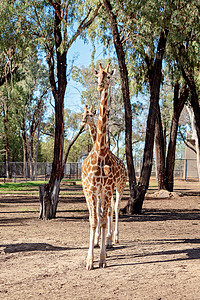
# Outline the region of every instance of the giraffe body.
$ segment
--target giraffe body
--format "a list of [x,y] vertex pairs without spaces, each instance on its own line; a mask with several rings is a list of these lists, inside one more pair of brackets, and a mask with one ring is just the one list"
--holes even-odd
[[116,174],[119,174],[113,159],[110,154],[110,151],[106,142],[106,131],[107,111],[108,89],[111,73],[108,72],[108,67],[105,71],[100,64],[100,71],[96,73],[98,80],[98,89],[101,93],[101,99],[96,139],[92,149],[87,158],[83,161],[82,168],[82,185],[89,211],[90,227],[90,243],[87,260],[87,269],[89,270],[93,269],[94,251],[95,233],[98,223],[98,218],[101,229],[100,261],[98,266],[105,267],[106,265],[106,251],[105,240],[106,236],[105,232],[107,223],[107,216],[110,208],[114,190],[116,183]]
[[[116,197],[115,201],[113,196],[111,202],[111,206],[108,211],[108,222],[107,243],[107,247],[112,247],[112,241],[117,244],[119,241],[119,223],[118,225],[119,217],[120,201],[125,187],[127,178],[127,174],[125,166],[123,162],[108,149],[108,155],[114,168],[114,173],[116,192]],[[94,145],[96,141],[97,132],[97,128],[94,122],[94,118],[95,112],[93,112],[93,105],[89,110],[85,105],[85,107],[82,119],[82,124],[84,125],[88,124],[89,126],[90,134]],[[95,246],[99,246],[100,228],[100,220],[99,218],[101,207],[98,207],[98,223],[96,231],[95,240]],[[113,232],[113,213],[115,210],[115,229]]]

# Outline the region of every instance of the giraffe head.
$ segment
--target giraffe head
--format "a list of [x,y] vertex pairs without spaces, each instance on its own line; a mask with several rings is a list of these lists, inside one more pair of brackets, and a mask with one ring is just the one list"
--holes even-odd
[[106,68],[107,69],[103,69],[101,64],[99,64],[99,71],[96,70],[94,71],[95,75],[98,79],[98,86],[97,90],[101,92],[102,91],[104,90],[102,89],[108,89],[110,82],[111,77],[114,75],[115,71],[116,70],[113,70],[109,72],[109,63]]
[[82,125],[91,124],[94,122],[93,119],[96,113],[96,109],[94,112],[93,109],[93,105],[91,105],[91,106],[88,110],[88,108],[85,104],[84,113],[82,115]]

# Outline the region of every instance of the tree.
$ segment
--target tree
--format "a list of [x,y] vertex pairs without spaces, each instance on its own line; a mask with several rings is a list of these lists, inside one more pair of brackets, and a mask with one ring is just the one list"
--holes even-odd
[[60,183],[62,175],[63,159],[64,129],[64,99],[67,83],[67,55],[71,46],[79,36],[84,36],[84,32],[90,25],[96,17],[102,4],[92,5],[88,3],[77,0],[71,1],[50,1],[32,1],[31,5],[28,0],[24,16],[24,20],[28,17],[31,23],[30,31],[33,36],[37,37],[37,40],[42,47],[46,54],[46,58],[49,70],[49,78],[52,92],[55,102],[55,128],[54,151],[54,155],[51,174],[49,182],[45,187],[46,195],[45,193],[44,197],[48,203],[49,210],[45,209],[45,219],[55,218],[57,207],[60,187]]
[[132,147],[132,113],[130,99],[129,83],[127,66],[126,65],[125,54],[122,41],[120,37],[120,34],[118,26],[117,17],[113,10],[113,9],[109,0],[103,0],[103,2],[106,12],[108,20],[109,21],[114,43],[115,48],[118,60],[119,69],[121,81],[121,87],[123,100],[124,104],[125,114],[125,148],[127,165],[129,182],[130,195],[132,199],[136,193],[136,179],[134,166],[133,162]]

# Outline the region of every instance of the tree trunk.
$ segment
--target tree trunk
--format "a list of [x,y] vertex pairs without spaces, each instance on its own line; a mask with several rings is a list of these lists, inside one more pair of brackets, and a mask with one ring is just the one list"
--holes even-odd
[[32,181],[34,179],[33,174],[34,174],[33,165],[33,136],[31,131],[30,135],[29,148],[29,161],[30,177]]
[[54,150],[54,156],[52,165],[52,169],[49,182],[45,187],[44,192],[44,201],[49,208],[46,210],[44,210],[44,218],[46,219],[55,218],[56,216],[60,186],[62,170],[63,151],[64,135],[64,97],[67,83],[66,78],[66,71],[67,67],[66,62],[66,50],[62,53],[58,50],[62,42],[61,25],[61,21],[59,17],[61,10],[61,4],[57,3],[55,5],[56,7],[54,23],[54,37],[56,48],[57,72],[57,84],[54,76],[54,64],[53,49],[49,49],[49,53],[47,57],[47,61],[49,68],[49,75],[52,91],[55,101],[55,127]]
[[103,2],[111,28],[114,44],[116,51],[117,55],[120,74],[121,82],[121,86],[124,105],[125,111],[125,149],[127,165],[129,182],[130,196],[133,200],[135,196],[137,191],[135,171],[133,160],[132,149],[132,112],[131,108],[129,88],[128,71],[126,66],[125,57],[124,51],[117,24],[117,20],[115,15],[112,10],[112,7],[109,0],[103,0]]
[[193,76],[191,72],[189,71],[185,71],[183,68],[182,71],[183,77],[188,85],[190,94],[191,94],[191,105],[194,113],[195,119],[196,132],[197,132],[198,143],[200,146],[200,109],[198,96],[196,84]]
[[2,105],[3,111],[3,120],[4,128],[4,132],[5,138],[4,136],[5,144],[5,167],[6,165],[5,174],[6,178],[9,178],[10,166],[10,151],[9,147],[8,126],[8,105],[7,103]]
[[37,165],[38,155],[39,143],[41,128],[41,117],[43,116],[40,116],[40,118],[38,126],[37,139],[35,148],[34,163],[34,174],[33,174],[36,181],[37,179]]
[[[55,102],[55,128],[54,151],[54,155],[49,183],[44,187],[44,195],[45,203],[48,203],[50,208],[44,212],[46,219],[55,218],[57,209],[60,186],[61,178],[62,180],[63,162],[63,155],[64,133],[64,97],[67,84],[67,52],[75,40],[81,35],[83,31],[91,25],[97,15],[102,4],[100,2],[90,17],[90,9],[84,20],[80,22],[77,30],[69,40],[67,37],[67,31],[62,32],[62,28],[67,26],[68,20],[68,13],[71,9],[70,4],[66,5],[61,13],[62,5],[60,1],[52,3],[51,4],[54,10],[54,30],[55,56],[54,53],[54,46],[47,45],[48,53],[46,57],[49,70],[49,77],[52,91]],[[63,27],[62,24],[63,17],[65,22]],[[54,60],[56,60],[56,65],[55,67]],[[56,70],[56,79],[55,76],[55,68]],[[60,48],[64,49],[62,52]]]
[[157,176],[158,186],[158,190],[165,189],[165,144],[163,130],[162,122],[161,117],[160,108],[158,105],[158,115],[156,120],[155,129],[155,154],[156,162]]
[[170,133],[170,140],[169,142],[167,156],[166,160],[165,181],[165,185],[167,190],[172,192],[173,191],[174,181],[174,173],[175,157],[176,143],[178,127],[178,124],[181,112],[182,112],[183,108],[188,96],[188,89],[185,88],[187,87],[182,87],[180,91],[180,98],[179,95],[179,85],[177,82],[174,88],[174,105],[172,121]]
[[23,118],[22,123],[22,133],[23,149],[23,168],[24,178],[28,177],[27,176],[27,161],[28,157],[27,150],[27,139],[26,126],[26,122],[25,118]]
[[128,203],[122,211],[131,214],[135,213],[140,214],[141,212],[145,194],[148,188],[151,173],[153,156],[154,139],[155,129],[155,124],[158,113],[159,98],[160,88],[162,73],[162,64],[163,56],[165,51],[166,43],[168,33],[168,29],[161,32],[160,37],[157,48],[156,58],[153,66],[148,65],[148,58],[147,61],[147,65],[149,70],[150,92],[150,104],[148,117],[147,122],[146,130],[145,145],[143,159],[143,163],[137,190],[136,198],[131,201],[128,201]]

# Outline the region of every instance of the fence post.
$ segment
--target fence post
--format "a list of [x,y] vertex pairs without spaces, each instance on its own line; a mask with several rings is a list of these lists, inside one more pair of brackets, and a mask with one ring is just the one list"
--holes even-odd
[[16,184],[16,161],[14,164],[14,181]]
[[187,182],[187,166],[188,168],[187,163],[187,159],[185,159],[185,179]]

